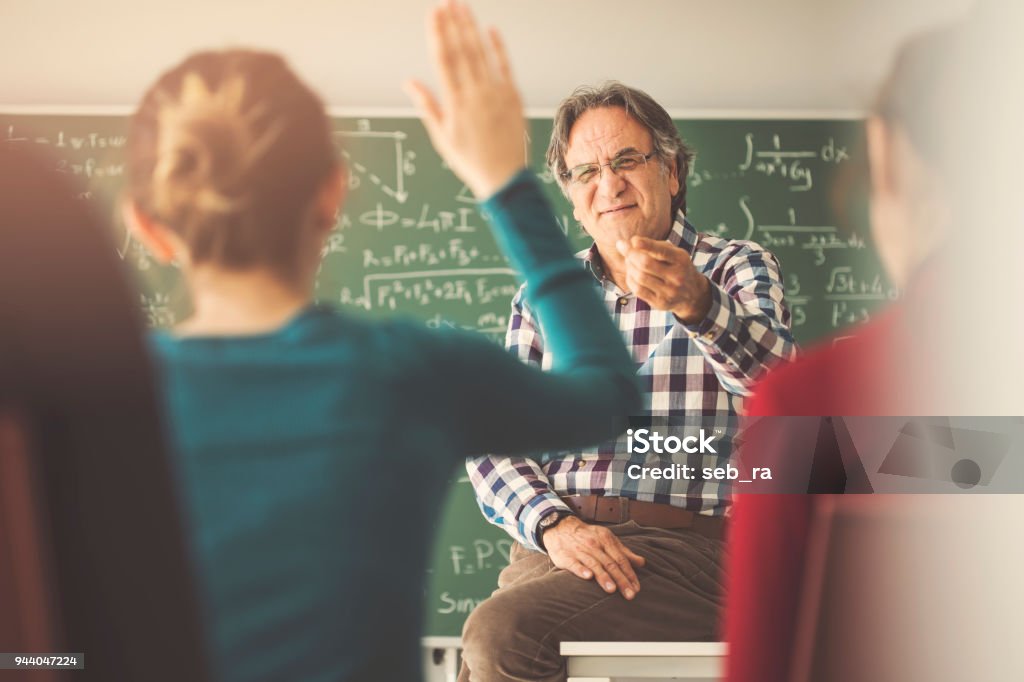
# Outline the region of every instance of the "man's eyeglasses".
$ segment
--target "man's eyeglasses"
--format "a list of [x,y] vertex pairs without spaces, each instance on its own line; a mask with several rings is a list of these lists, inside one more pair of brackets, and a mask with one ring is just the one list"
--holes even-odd
[[620,154],[604,164],[592,163],[578,165],[562,173],[562,178],[572,185],[577,186],[585,185],[599,178],[603,167],[608,166],[612,172],[621,177],[621,173],[635,170],[646,166],[648,160],[655,156],[655,151],[648,154],[633,152]]

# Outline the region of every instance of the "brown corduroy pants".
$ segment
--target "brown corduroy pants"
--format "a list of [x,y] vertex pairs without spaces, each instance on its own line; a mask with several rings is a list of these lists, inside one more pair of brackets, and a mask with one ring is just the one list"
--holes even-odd
[[554,566],[546,554],[525,549],[517,543],[512,549],[510,565],[500,573],[497,590],[470,614],[463,631],[464,659],[458,682],[565,682],[565,663],[559,652],[561,641],[712,641],[717,639],[724,578],[722,571],[724,543],[687,530],[668,530],[638,526],[635,522],[607,526],[626,546],[646,559],[646,566],[636,570],[641,589],[632,601],[625,600],[619,592],[608,594],[592,580],[584,580]]

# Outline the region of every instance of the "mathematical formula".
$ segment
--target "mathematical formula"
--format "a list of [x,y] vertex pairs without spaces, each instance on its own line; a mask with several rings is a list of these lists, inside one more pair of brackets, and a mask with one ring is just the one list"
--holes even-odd
[[[438,159],[415,122],[395,119],[382,122],[363,118],[349,121],[334,134],[349,177],[349,200],[322,248],[316,298],[372,312],[412,314],[435,326],[458,326],[494,333],[507,319],[508,304],[517,289],[516,279],[494,243],[470,193]],[[683,122],[679,126],[700,153],[689,174],[691,219],[701,231],[727,238],[753,240],[777,255],[786,276],[787,300],[799,338],[801,328],[812,328],[817,335],[868,319],[874,310],[897,297],[873,255],[864,229],[851,230],[837,223],[828,207],[836,177],[861,153],[849,138],[818,124],[824,132],[816,139],[802,132],[811,125],[737,127],[714,142],[700,142],[700,124]],[[124,181],[125,118],[108,117],[80,126],[56,116],[57,126],[40,125],[47,117],[28,118],[0,115],[3,145],[33,144],[49,149],[57,172],[72,175],[85,185],[79,198],[99,204],[101,215],[116,216],[113,204]],[[148,289],[140,301],[145,318],[156,327],[174,324],[187,312],[177,270],[156,264],[120,225],[114,237],[120,257],[137,271]],[[540,168],[539,177],[550,192],[560,227],[580,248],[587,244],[567,202],[557,193],[550,170]],[[544,134],[536,135],[534,145],[542,147]]]

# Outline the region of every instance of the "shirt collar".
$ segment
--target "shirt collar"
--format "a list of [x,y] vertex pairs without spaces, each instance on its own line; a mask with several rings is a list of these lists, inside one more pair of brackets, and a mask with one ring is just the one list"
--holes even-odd
[[[670,244],[684,249],[692,257],[696,248],[699,236],[695,228],[686,219],[683,213],[678,211],[671,230],[666,239]],[[591,272],[600,282],[606,279],[604,265],[595,242],[590,248],[578,253],[577,257],[581,258],[587,270]]]

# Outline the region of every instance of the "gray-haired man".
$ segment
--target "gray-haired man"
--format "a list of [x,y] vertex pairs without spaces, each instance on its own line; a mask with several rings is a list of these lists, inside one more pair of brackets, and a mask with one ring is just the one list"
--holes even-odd
[[[580,254],[634,355],[645,393],[645,416],[655,418],[700,418],[706,425],[724,425],[739,412],[751,385],[772,363],[789,358],[794,350],[778,264],[772,255],[751,241],[731,241],[699,233],[686,220],[686,178],[692,156],[667,112],[644,92],[616,83],[578,90],[558,108],[547,161],[595,245]],[[728,491],[723,481],[638,479],[626,473],[645,458],[627,454],[626,437],[588,450],[553,454],[543,465],[529,460],[482,457],[466,463],[483,514],[518,540],[495,593],[472,613],[465,627],[462,681],[487,682],[502,680],[558,681],[566,679],[558,644],[564,640],[706,640],[715,638],[722,579],[720,572]],[[525,361],[547,367],[553,360],[520,291],[514,300],[506,345]],[[698,453],[688,462],[714,468],[726,466],[727,451]]]

